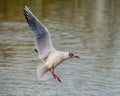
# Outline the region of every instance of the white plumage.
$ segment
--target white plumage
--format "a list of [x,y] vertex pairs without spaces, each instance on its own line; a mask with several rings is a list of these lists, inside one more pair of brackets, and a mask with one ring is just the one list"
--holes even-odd
[[36,17],[29,9],[27,6],[24,6],[24,14],[28,24],[31,28],[33,31],[35,35],[35,49],[38,53],[40,59],[41,59],[43,63],[42,67],[41,65],[38,66],[37,71],[37,75],[39,79],[43,79],[42,78],[48,71],[53,74],[54,79],[56,79],[60,82],[61,82],[60,78],[54,73],[54,70],[56,67],[57,66],[62,62],[65,60],[66,60],[73,57],[78,58],[80,57],[78,56],[74,56],[74,54],[68,52],[64,52],[58,51],[54,48],[51,41],[51,37],[49,32],[47,28],[42,24],[43,23],[39,21]]

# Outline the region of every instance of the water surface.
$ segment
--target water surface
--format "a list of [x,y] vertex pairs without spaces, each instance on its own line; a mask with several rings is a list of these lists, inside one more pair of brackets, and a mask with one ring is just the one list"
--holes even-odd
[[[0,96],[119,96],[120,92],[120,30],[120,5],[120,1],[100,0],[91,0],[93,1],[85,0],[64,0],[64,2],[59,0],[18,0],[20,1],[12,0],[1,0],[0,3]],[[30,9],[36,14],[47,27],[51,33],[53,43],[56,49],[61,50],[73,52],[77,54],[81,57],[79,60],[73,59],[66,61],[56,68],[56,73],[60,76],[62,80],[61,84],[53,79],[46,81],[38,81],[36,74],[36,69],[38,65],[42,63],[38,58],[38,54],[34,52],[34,43],[33,39],[34,35],[24,19],[23,10],[22,8],[24,4],[27,4]]]

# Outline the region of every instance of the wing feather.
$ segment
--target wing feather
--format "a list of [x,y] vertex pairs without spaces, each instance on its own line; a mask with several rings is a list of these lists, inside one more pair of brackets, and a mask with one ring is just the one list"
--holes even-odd
[[54,51],[55,49],[52,44],[51,39],[51,38],[50,34],[48,30],[42,23],[43,22],[40,22],[36,16],[31,12],[27,6],[24,6],[24,14],[28,24],[31,28],[35,34],[35,47],[37,50],[39,54],[39,58],[43,60],[48,56],[50,52]]

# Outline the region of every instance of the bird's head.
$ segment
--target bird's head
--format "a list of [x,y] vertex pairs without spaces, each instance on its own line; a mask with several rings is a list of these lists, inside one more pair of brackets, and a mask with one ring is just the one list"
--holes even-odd
[[81,58],[79,56],[72,54],[74,53],[69,52],[69,57],[72,58]]

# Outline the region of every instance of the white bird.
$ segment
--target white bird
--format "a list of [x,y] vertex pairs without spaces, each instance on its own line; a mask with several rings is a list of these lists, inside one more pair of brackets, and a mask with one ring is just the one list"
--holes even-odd
[[56,67],[57,66],[62,62],[65,60],[75,57],[75,58],[79,58],[79,56],[75,56],[74,54],[69,52],[65,52],[57,51],[53,46],[51,41],[51,37],[49,32],[47,28],[43,25],[41,21],[39,21],[37,17],[31,12],[27,6],[24,6],[24,14],[28,24],[31,28],[33,31],[35,35],[35,51],[38,52],[39,57],[43,63],[43,66],[38,66],[37,71],[37,75],[40,80],[47,72],[48,72],[52,73],[53,77],[60,82],[61,82],[61,79],[55,74],[54,70]]

